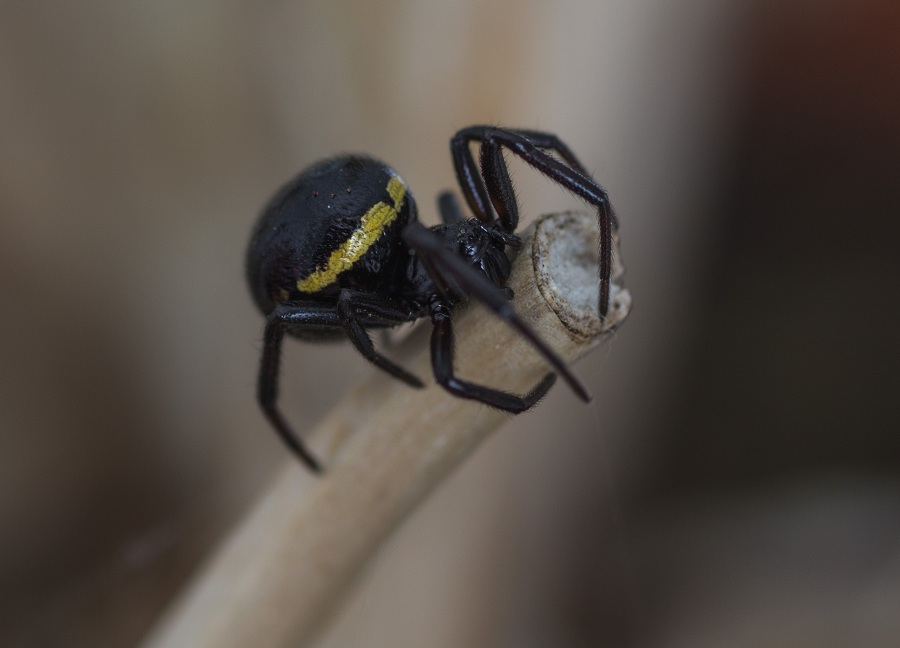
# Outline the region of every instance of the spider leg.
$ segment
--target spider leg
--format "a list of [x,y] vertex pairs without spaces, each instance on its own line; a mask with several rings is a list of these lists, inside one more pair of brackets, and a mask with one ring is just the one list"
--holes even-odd
[[454,285],[482,302],[498,316],[518,331],[544,358],[582,400],[589,401],[590,397],[586,389],[564,362],[513,309],[508,300],[507,293],[490,282],[450,251],[443,247],[441,240],[421,223],[415,221],[408,224],[404,229],[402,235],[407,244],[414,249],[437,287],[443,293],[445,298],[449,297],[448,287]]
[[462,222],[465,220],[456,198],[452,192],[445,191],[438,195],[438,208],[441,219],[444,224],[450,224]]
[[[281,350],[285,333],[293,329],[303,330],[312,333],[319,332],[328,333],[345,328],[352,342],[363,355],[377,364],[367,352],[359,348],[368,344],[375,356],[381,357],[374,349],[365,332],[364,326],[389,326],[408,320],[409,316],[382,304],[366,303],[362,299],[365,311],[361,318],[351,314],[349,325],[346,316],[339,313],[339,307],[311,302],[294,301],[281,303],[268,315],[264,332],[263,349],[258,379],[257,398],[262,411],[286,445],[314,472],[321,472],[321,466],[289,424],[277,405]],[[420,380],[384,359],[388,364],[401,372],[398,377],[415,386],[423,386]],[[381,367],[396,376],[390,369]]]
[[473,215],[485,224],[491,224],[496,220],[491,206],[486,187],[471,152],[469,145],[469,140],[457,134],[450,141],[451,154],[459,185]]
[[264,334],[264,343],[258,380],[257,399],[264,414],[286,445],[314,472],[321,472],[321,465],[310,453],[301,439],[294,432],[277,406],[281,351],[285,331],[293,327],[328,330],[340,326],[333,308],[308,306],[300,310],[298,305],[287,302],[277,306],[267,318]]
[[[612,263],[612,230],[616,222],[606,191],[592,179],[571,151],[555,135],[533,131],[518,131],[485,126],[474,126],[458,131],[450,141],[458,177],[471,208],[483,221],[484,206],[475,199],[486,194],[498,212],[500,224],[508,232],[513,232],[518,222],[516,199],[502,153],[502,147],[507,149],[539,172],[597,208],[600,231],[599,269],[600,281],[599,312],[602,317],[608,312]],[[478,173],[468,145],[474,141],[481,143],[481,182],[477,181]],[[547,153],[544,149],[555,151],[563,161]]]
[[536,146],[541,149],[554,151],[558,155],[570,166],[585,176],[590,177],[584,166],[567,145],[554,134],[545,132],[522,129],[508,129],[512,132],[524,137]]
[[526,396],[519,396],[503,391],[490,388],[459,379],[455,376],[453,367],[454,347],[454,336],[449,306],[443,301],[439,299],[432,303],[431,319],[434,326],[431,338],[431,356],[435,377],[438,383],[448,391],[457,396],[478,401],[495,408],[513,413],[521,413],[531,408],[545,395],[556,380],[556,374],[548,373]]
[[[336,311],[341,324],[345,327],[348,337],[359,353],[376,366],[409,385],[418,388],[424,387],[424,383],[418,378],[390,360],[377,351],[363,325],[357,317],[357,310],[367,309],[374,314],[383,316],[391,311],[390,305],[386,304],[373,295],[369,295],[346,290],[342,290],[338,299]],[[393,323],[409,321],[410,317],[402,312],[394,311],[398,316]],[[382,312],[372,312],[378,309]]]
[[518,209],[518,203],[506,162],[504,158],[501,144],[498,140],[491,138],[483,140],[480,149],[481,172],[491,203],[496,211],[498,220],[503,230],[508,233],[512,233],[517,229],[519,220]]

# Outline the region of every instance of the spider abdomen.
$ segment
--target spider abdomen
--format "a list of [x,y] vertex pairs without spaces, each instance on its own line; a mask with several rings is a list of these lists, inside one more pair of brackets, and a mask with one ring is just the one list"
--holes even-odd
[[416,218],[415,202],[405,183],[396,172],[381,162],[368,157],[346,155],[322,161],[308,168],[281,189],[265,208],[253,232],[247,255],[247,276],[256,304],[267,314],[279,303],[295,299],[332,297],[345,288],[376,293],[404,272],[403,264],[408,262],[400,234],[404,225]]

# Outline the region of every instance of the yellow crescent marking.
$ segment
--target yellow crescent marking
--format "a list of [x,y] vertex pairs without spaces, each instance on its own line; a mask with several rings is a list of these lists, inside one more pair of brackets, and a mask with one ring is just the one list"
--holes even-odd
[[297,281],[297,290],[307,293],[315,293],[334,282],[339,274],[351,268],[368,250],[377,240],[388,226],[396,219],[404,201],[407,187],[398,176],[392,175],[385,188],[393,201],[393,205],[380,201],[370,208],[361,218],[359,227],[352,233],[350,237],[331,253],[324,267],[317,267],[315,271],[305,278]]

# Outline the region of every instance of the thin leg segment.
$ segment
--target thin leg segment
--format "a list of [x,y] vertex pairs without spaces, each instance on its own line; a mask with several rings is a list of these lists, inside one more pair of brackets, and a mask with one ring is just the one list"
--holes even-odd
[[315,473],[321,472],[321,466],[309,451],[303,441],[294,432],[277,406],[281,351],[281,347],[286,329],[289,328],[289,314],[282,305],[277,307],[268,318],[264,333],[264,344],[259,375],[257,396],[259,404],[264,414],[286,445]]
[[487,225],[492,224],[495,219],[494,213],[491,207],[484,181],[480,174],[470,149],[468,140],[458,135],[452,138],[450,143],[451,153],[458,182],[468,205],[474,216]]

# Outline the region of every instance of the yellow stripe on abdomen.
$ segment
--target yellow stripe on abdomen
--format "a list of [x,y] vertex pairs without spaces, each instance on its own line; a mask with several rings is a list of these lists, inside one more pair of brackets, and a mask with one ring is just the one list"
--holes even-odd
[[393,174],[387,184],[386,188],[394,203],[390,205],[382,201],[378,202],[361,217],[359,226],[350,237],[331,253],[324,267],[320,267],[304,279],[300,280],[296,284],[299,291],[307,293],[315,293],[335,282],[339,274],[351,268],[369,249],[378,239],[384,231],[397,217],[405,198],[406,188],[402,180]]

